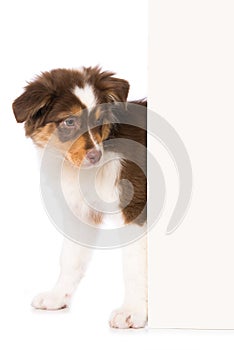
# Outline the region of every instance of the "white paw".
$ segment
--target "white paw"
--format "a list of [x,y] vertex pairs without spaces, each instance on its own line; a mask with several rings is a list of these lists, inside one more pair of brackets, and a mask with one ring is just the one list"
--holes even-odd
[[31,305],[35,308],[37,309],[48,310],[57,310],[65,308],[68,306],[70,297],[68,294],[60,293],[56,291],[51,291],[43,293],[42,293],[33,298]]
[[134,310],[135,309],[129,309],[124,307],[116,310],[112,312],[109,322],[110,327],[115,328],[125,329],[128,328],[141,328],[145,327],[147,320],[147,313],[145,309],[143,308],[142,310],[138,309]]

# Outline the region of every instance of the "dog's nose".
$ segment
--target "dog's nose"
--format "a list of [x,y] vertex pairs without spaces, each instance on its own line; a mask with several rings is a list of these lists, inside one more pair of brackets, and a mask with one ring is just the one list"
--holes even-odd
[[87,158],[90,162],[90,163],[94,164],[98,162],[100,159],[102,155],[102,152],[101,151],[94,148],[92,149],[88,152],[86,156]]

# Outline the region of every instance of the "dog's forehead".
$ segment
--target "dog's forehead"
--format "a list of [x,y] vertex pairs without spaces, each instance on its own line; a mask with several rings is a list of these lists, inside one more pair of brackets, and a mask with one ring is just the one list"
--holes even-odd
[[90,84],[86,84],[83,88],[76,86],[73,90],[73,94],[77,97],[78,97],[82,104],[83,104],[88,108],[86,109],[90,109],[90,110],[96,106],[97,102],[97,100],[95,94],[94,89]]

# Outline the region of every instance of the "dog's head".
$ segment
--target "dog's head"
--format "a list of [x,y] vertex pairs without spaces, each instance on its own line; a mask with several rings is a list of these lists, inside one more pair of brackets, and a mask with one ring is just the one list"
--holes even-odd
[[58,69],[43,73],[32,82],[27,85],[23,94],[16,99],[13,104],[13,109],[17,122],[25,122],[26,136],[31,137],[36,144],[41,147],[45,147],[51,139],[53,134],[53,141],[57,148],[64,152],[66,157],[73,165],[78,166],[82,164],[90,165],[95,164],[99,161],[102,155],[102,144],[109,136],[113,119],[113,115],[106,106],[111,103],[118,102],[126,102],[130,84],[125,80],[113,77],[113,73],[104,71],[103,73],[98,66],[93,68],[84,68],[81,70]]

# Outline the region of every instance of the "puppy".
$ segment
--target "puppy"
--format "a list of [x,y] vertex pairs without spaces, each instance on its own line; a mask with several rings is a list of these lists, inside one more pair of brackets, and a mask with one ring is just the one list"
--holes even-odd
[[[144,327],[147,321],[147,247],[145,235],[133,235],[140,226],[145,233],[146,221],[146,100],[127,102],[129,83],[125,80],[114,77],[113,72],[103,71],[98,67],[90,67],[79,70],[58,69],[43,73],[25,87],[25,91],[13,102],[13,111],[17,122],[25,123],[26,136],[31,138],[38,149],[55,148],[64,160],[62,169],[61,184],[66,201],[73,212],[86,225],[90,225],[97,230],[104,229],[108,226],[115,229],[113,235],[124,227],[128,227],[131,239],[126,238],[123,249],[123,257],[125,288],[125,297],[122,306],[111,314],[110,321],[110,326],[116,328],[137,328]],[[92,253],[92,247],[76,243],[65,237],[60,260],[61,269],[59,279],[51,291],[40,294],[33,299],[32,306],[37,309],[52,310],[60,309],[68,306],[73,292],[84,274]],[[99,197],[108,205],[113,202],[117,203],[119,210],[115,213],[101,210],[95,195],[95,200],[91,197],[88,204],[86,199],[93,191],[92,178],[95,184]],[[76,189],[77,174],[85,172],[81,191]],[[84,238],[87,233],[81,232]],[[95,177],[92,176],[95,169]]]

